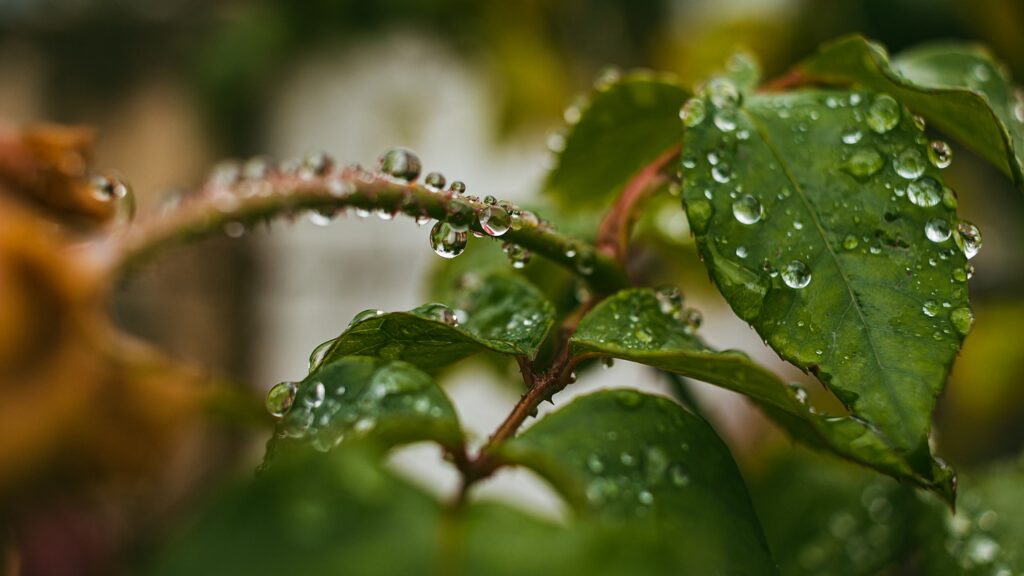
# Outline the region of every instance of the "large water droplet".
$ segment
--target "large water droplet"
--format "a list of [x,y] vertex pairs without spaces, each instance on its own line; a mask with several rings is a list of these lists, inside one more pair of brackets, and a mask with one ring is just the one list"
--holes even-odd
[[919,150],[915,148],[906,148],[896,155],[893,161],[893,165],[896,172],[902,177],[906,179],[916,179],[924,173],[926,166],[926,162],[923,156]]
[[452,226],[445,222],[438,222],[431,228],[429,239],[433,250],[440,256],[450,259],[458,256],[464,251],[468,241],[468,234],[464,231],[457,231]]
[[899,122],[901,115],[900,104],[890,96],[886,94],[882,94],[876,97],[869,108],[866,121],[869,127],[877,133],[882,134],[886,133],[893,129]]
[[273,386],[268,393],[266,400],[266,407],[269,413],[276,418],[280,418],[284,416],[293,405],[298,387],[296,382],[283,381]]
[[952,231],[948,222],[942,219],[932,219],[927,222],[925,226],[926,237],[932,242],[939,243],[946,241],[950,238]]
[[950,320],[958,332],[962,335],[966,336],[970,331],[974,321],[974,317],[970,308],[965,307],[961,307],[953,310],[950,314]]
[[928,157],[932,164],[938,168],[943,169],[951,165],[953,152],[948,143],[936,140],[929,143],[928,152]]
[[441,303],[431,303],[418,307],[417,312],[427,317],[441,322],[453,327],[459,326],[459,318],[457,312],[453,310],[446,305]]
[[785,284],[791,288],[797,289],[801,289],[807,286],[811,280],[811,272],[808,266],[799,260],[794,260],[785,266],[781,273],[781,276]]
[[979,252],[982,246],[982,236],[979,228],[973,224],[967,221],[960,221],[957,225],[957,233],[955,237],[956,242],[963,252],[967,259],[971,259]]
[[510,216],[506,210],[498,206],[487,206],[480,212],[479,219],[481,227],[488,235],[497,237],[505,234],[511,226],[511,220]]
[[913,204],[923,207],[931,207],[936,205],[942,200],[942,188],[938,181],[930,177],[923,177],[915,180],[908,185],[907,190],[907,197]]
[[435,171],[427,174],[424,180],[424,183],[427,188],[433,192],[439,192],[443,190],[446,184],[446,179],[444,175]]
[[686,127],[693,127],[702,123],[706,115],[706,105],[702,98],[695,97],[688,100],[680,110],[680,117]]
[[418,178],[421,168],[421,164],[417,155],[410,150],[403,148],[395,148],[389,150],[382,154],[378,160],[378,169],[381,173],[390,178],[399,182],[406,183],[414,181]]
[[732,210],[735,217],[738,221],[744,224],[749,225],[755,224],[761,220],[763,216],[763,206],[757,198],[749,194],[741,197],[734,201],[732,205]]
[[884,163],[882,156],[872,147],[867,147],[856,150],[850,157],[845,165],[848,172],[857,177],[862,178],[868,177],[878,172],[882,167]]

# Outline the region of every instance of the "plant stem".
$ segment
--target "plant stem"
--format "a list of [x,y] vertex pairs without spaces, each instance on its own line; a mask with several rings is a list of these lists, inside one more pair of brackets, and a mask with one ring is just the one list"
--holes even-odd
[[[121,276],[140,266],[165,248],[222,233],[229,227],[250,227],[280,215],[292,215],[311,210],[330,215],[347,208],[395,213],[448,221],[453,203],[468,203],[475,213],[487,207],[484,203],[452,192],[433,192],[419,185],[397,183],[354,167],[319,176],[272,173],[259,179],[239,181],[227,184],[210,183],[194,198],[187,200],[170,214],[141,221],[110,241],[98,241],[94,247],[101,265],[109,276]],[[617,262],[580,240],[558,232],[545,223],[537,223],[520,218],[522,225],[508,231],[498,239],[516,244],[563,266],[585,279],[597,293],[607,294],[630,285],[625,271]],[[592,266],[581,269],[578,263],[584,251],[590,252]],[[577,257],[565,256],[569,244],[581,247]],[[475,216],[470,230],[485,234]]]

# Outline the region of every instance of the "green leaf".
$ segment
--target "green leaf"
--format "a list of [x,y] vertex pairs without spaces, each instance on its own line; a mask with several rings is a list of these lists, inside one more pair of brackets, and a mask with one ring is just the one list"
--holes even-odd
[[1015,89],[1005,68],[985,48],[972,44],[947,42],[927,44],[907,50],[891,60],[881,46],[858,36],[852,36],[824,45],[819,52],[802,63],[798,70],[810,80],[833,84],[856,84],[891,94],[938,128],[972,149],[1013,179],[1017,186],[1024,191],[1024,97]]
[[[921,477],[934,475],[927,442],[931,413],[970,322],[964,254],[957,246],[955,200],[926,154],[924,138],[909,114],[888,97],[871,93],[815,90],[785,94],[748,96],[739,107],[705,100],[706,117],[690,117],[684,140],[684,201],[699,249],[713,280],[739,316],[750,323],[781,357],[816,375],[854,415],[878,430]],[[930,239],[925,230],[930,226],[943,232]]]
[[913,530],[921,505],[910,489],[895,482],[841,462],[787,450],[785,457],[772,459],[760,476],[750,482],[751,493],[775,557],[779,559],[781,573],[794,576],[829,574],[837,576],[876,576],[882,574],[899,574],[906,558],[915,548]]
[[276,460],[278,454],[288,450],[290,446],[310,444],[322,451],[329,450],[348,438],[370,436],[391,444],[431,439],[454,450],[461,445],[462,436],[455,410],[444,392],[429,375],[412,365],[401,361],[388,361],[375,358],[352,356],[337,359],[312,372],[299,385],[291,407],[277,425],[275,437],[268,445],[267,461]]
[[948,500],[952,500],[952,476],[948,468],[936,462],[926,475],[914,470],[905,455],[893,449],[887,438],[863,420],[818,412],[807,403],[806,392],[794,385],[787,385],[773,373],[761,367],[740,351],[716,351],[708,347],[682,319],[687,315],[666,294],[646,289],[624,290],[603,301],[584,317],[570,341],[570,353],[578,358],[611,357],[640,363],[709,383],[747,395],[770,417],[793,437],[815,448],[827,450],[847,459],[940,493]]
[[[400,359],[432,372],[484,350],[515,356],[534,357],[554,320],[554,307],[530,284],[513,276],[496,274],[475,280],[479,285],[467,287],[453,303],[454,309],[438,304],[429,304],[407,312],[383,313],[358,320],[338,337],[319,346],[311,357],[310,364],[313,370],[338,358],[354,355],[375,356],[387,359]],[[455,322],[459,317],[458,309],[465,313],[461,321]]]
[[292,574],[366,574],[403,576],[438,571],[443,560],[438,543],[443,521],[439,503],[382,470],[371,454],[349,448],[322,455],[296,452],[252,479],[225,492],[204,509],[197,522],[166,547],[151,573],[158,576],[243,574],[249,576]]
[[636,71],[617,81],[606,83],[601,82],[587,100],[571,107],[566,114],[570,127],[565,137],[564,148],[557,155],[557,163],[546,179],[543,191],[563,206],[574,210],[597,209],[607,206],[635,173],[678,144],[681,132],[678,116],[680,107],[687,98],[687,91],[668,75]]
[[917,548],[922,551],[924,573],[935,576],[958,575],[974,576],[1019,574],[1024,571],[1024,503],[1021,488],[1024,484],[1024,459],[1020,458],[1015,462],[1001,463],[979,472],[965,475],[956,512],[934,506],[919,521],[919,535],[921,542]]
[[727,448],[707,423],[666,399],[627,390],[598,392],[578,399],[543,419],[499,449],[498,457],[506,463],[524,465],[538,472],[560,490],[585,518],[620,524],[639,530],[657,526],[673,544],[676,572],[685,573],[774,574],[774,566],[742,479]]

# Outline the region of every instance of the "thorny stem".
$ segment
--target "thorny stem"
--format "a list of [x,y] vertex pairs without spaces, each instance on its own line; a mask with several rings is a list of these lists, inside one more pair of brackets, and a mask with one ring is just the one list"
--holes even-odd
[[635,216],[635,209],[648,193],[665,180],[664,170],[679,156],[680,149],[678,145],[670,148],[632,177],[627,183],[619,197],[600,224],[597,241],[598,249],[621,263],[625,260],[630,228]]
[[[421,186],[397,183],[356,168],[347,168],[321,176],[304,177],[296,174],[272,173],[256,180],[243,180],[225,185],[211,182],[194,198],[187,200],[171,214],[139,222],[108,244],[97,245],[98,256],[110,276],[122,275],[138,267],[164,248],[224,232],[227,226],[252,226],[278,215],[313,210],[329,214],[347,208],[385,211],[441,220],[448,220],[450,207],[456,199],[468,203],[477,211],[485,205],[452,192],[433,192]],[[597,293],[607,294],[630,285],[625,271],[617,262],[578,239],[562,234],[544,223],[523,222],[522,228],[510,229],[498,239],[516,244],[563,266],[584,278]],[[577,263],[586,250],[590,252],[592,267],[581,271]],[[575,257],[566,256],[566,247],[572,245],[583,247]],[[485,234],[475,217],[470,229]]]

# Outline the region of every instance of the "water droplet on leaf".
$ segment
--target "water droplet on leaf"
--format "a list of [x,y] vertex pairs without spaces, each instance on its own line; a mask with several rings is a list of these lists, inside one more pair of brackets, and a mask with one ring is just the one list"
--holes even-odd
[[895,171],[902,177],[906,179],[913,179],[917,178],[923,174],[926,167],[926,163],[920,151],[915,148],[907,148],[898,153],[894,159],[893,164]]
[[763,207],[759,200],[753,196],[748,194],[741,197],[734,201],[732,205],[732,210],[736,220],[744,224],[749,225],[755,224],[761,220],[763,216]]
[[799,260],[795,260],[787,264],[780,274],[785,284],[791,288],[797,289],[801,289],[807,286],[811,280],[811,272],[808,266]]
[[936,180],[930,177],[921,177],[910,183],[907,188],[907,197],[913,204],[922,207],[931,207],[936,205],[942,200],[942,187]]
[[946,241],[950,238],[952,231],[949,223],[941,219],[932,219],[927,222],[925,226],[926,237],[932,242],[939,243]]
[[277,384],[272,387],[268,393],[266,400],[266,407],[269,413],[276,418],[282,418],[293,405],[298,386],[295,382],[284,381]]
[[979,228],[972,223],[965,221],[960,221],[957,225],[957,232],[955,236],[956,243],[960,247],[967,259],[973,258],[980,250],[982,246],[982,236]]
[[886,94],[882,94],[876,97],[869,108],[866,121],[869,127],[877,133],[882,134],[886,133],[893,129],[899,122],[901,115],[900,104],[893,98]]
[[943,169],[947,167],[951,164],[953,151],[947,142],[935,140],[929,143],[928,152],[928,157],[932,164],[938,168]]

